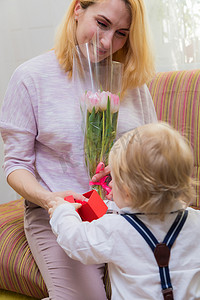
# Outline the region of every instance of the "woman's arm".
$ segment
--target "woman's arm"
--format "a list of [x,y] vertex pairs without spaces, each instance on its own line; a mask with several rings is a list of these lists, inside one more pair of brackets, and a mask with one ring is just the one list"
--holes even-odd
[[18,169],[9,174],[7,180],[10,186],[19,194],[24,198],[48,210],[50,201],[56,201],[55,197],[59,197],[63,198],[67,196],[72,195],[75,199],[79,200],[83,200],[86,198],[80,194],[71,191],[51,192],[46,190],[40,185],[36,179],[32,174],[32,173],[24,169]]

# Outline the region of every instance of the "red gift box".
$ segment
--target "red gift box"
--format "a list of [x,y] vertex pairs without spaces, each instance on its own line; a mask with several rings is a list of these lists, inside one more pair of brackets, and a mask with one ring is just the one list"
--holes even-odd
[[95,190],[92,190],[82,195],[90,200],[86,201],[76,200],[72,197],[74,196],[70,196],[63,198],[67,201],[71,203],[81,203],[82,205],[77,211],[82,219],[84,221],[88,221],[90,222],[103,216],[106,212],[108,208],[102,199],[99,195]]

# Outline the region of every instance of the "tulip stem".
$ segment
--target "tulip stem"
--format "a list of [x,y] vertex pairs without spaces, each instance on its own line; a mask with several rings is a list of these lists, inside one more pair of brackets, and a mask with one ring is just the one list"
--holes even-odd
[[101,149],[100,162],[103,161],[104,146],[105,138],[105,111],[103,111],[103,119],[102,124],[103,122],[102,127],[103,125],[102,130],[102,145]]

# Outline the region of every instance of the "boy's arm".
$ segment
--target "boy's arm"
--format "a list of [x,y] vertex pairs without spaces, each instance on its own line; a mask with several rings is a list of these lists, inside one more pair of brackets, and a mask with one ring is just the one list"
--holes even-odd
[[113,234],[112,236],[111,231],[112,226],[107,218],[111,216],[104,216],[101,218],[92,222],[82,222],[82,221],[79,215],[75,210],[75,207],[71,203],[65,202],[58,206],[53,213],[50,222],[50,224],[54,233],[57,237],[57,241],[60,246],[64,249],[68,256],[85,264],[90,264],[103,263],[107,262],[112,256],[112,252],[114,241]]

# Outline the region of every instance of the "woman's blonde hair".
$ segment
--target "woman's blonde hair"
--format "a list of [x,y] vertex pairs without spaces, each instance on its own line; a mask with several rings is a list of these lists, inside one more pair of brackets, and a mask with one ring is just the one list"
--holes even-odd
[[[113,59],[124,64],[124,73],[122,87],[122,96],[127,89],[131,89],[142,85],[151,79],[155,73],[154,58],[150,40],[150,35],[148,28],[145,8],[143,0],[123,0],[131,12],[132,20],[130,27],[129,37],[122,49],[113,54]],[[77,2],[76,0],[72,0],[68,10],[60,26],[56,36],[55,49],[55,53],[62,68],[67,72],[70,79],[72,77],[73,61],[73,52],[77,43],[76,38],[76,22],[74,19],[74,9]],[[82,8],[87,9],[90,5],[106,0],[79,0]]]
[[174,129],[165,123],[157,123],[153,124],[147,124],[125,134],[115,143],[110,153],[109,159],[112,175],[119,190],[128,195],[131,200],[132,207],[140,210],[141,212],[150,214],[155,213],[162,219],[165,213],[173,207],[175,201],[184,202],[186,207],[194,197],[194,182],[192,178],[193,166],[193,156],[192,151],[187,141]]

